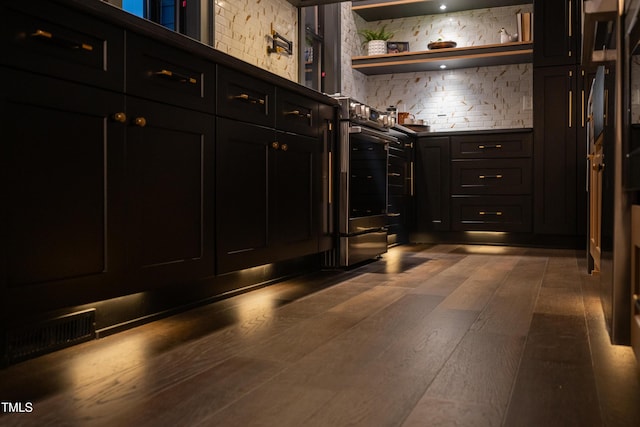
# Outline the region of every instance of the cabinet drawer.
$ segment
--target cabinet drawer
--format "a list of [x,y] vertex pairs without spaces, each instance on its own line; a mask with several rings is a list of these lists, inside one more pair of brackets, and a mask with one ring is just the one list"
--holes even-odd
[[489,160],[456,160],[452,162],[452,194],[531,194],[531,184],[532,180],[531,163],[529,159],[493,159]]
[[124,84],[124,30],[107,24],[99,20],[50,2],[11,2],[4,2],[0,7],[0,15],[3,19],[0,28],[0,64],[111,90],[122,91]]
[[275,124],[275,86],[247,75],[218,65],[217,70],[217,114],[232,119],[273,128]]
[[517,132],[519,133],[514,133],[454,136],[451,137],[451,153],[453,159],[460,158],[499,158],[530,157],[532,153],[532,133]]
[[278,88],[276,99],[276,125],[277,129],[310,136],[318,136],[318,119],[319,107],[317,102],[303,96]]
[[499,231],[530,232],[532,227],[531,196],[453,196],[452,201],[452,230],[457,231]]
[[215,82],[214,78],[215,68],[213,64],[180,50],[148,38],[132,33],[127,33],[127,77],[126,90],[129,94],[165,103],[210,113],[215,112]]

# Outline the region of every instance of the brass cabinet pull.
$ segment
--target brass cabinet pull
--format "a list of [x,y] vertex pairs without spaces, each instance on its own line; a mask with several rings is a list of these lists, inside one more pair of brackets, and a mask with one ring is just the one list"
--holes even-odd
[[573,92],[571,89],[569,92],[569,110],[568,127],[571,128],[572,128],[573,124],[572,118],[573,110]]
[[302,113],[301,111],[297,110],[293,110],[291,111],[287,111],[283,112],[283,115],[288,116],[297,116],[301,118],[311,119],[311,114],[309,113]]
[[328,154],[328,195],[329,203],[333,205],[333,153],[330,151]]
[[491,215],[500,216],[504,213],[500,211],[491,212],[483,211],[479,211],[479,215],[483,216],[487,215]]
[[414,167],[414,163],[412,160],[410,163],[410,195],[413,196],[415,195],[415,177],[414,172],[415,174]]
[[609,125],[608,121],[609,115],[609,93],[608,89],[605,89],[604,93],[605,97],[605,101],[603,102],[605,103],[604,108],[605,108],[604,117],[605,126],[607,126]]
[[146,118],[142,117],[137,117],[133,120],[133,124],[136,126],[141,127],[145,127],[147,124]]
[[264,105],[266,101],[263,99],[255,97],[253,97],[247,94],[243,93],[239,95],[235,95],[231,96],[231,99],[239,100],[243,100],[253,104],[257,104]]
[[198,79],[189,76],[173,72],[169,70],[163,69],[154,73],[157,76],[166,78],[183,83],[196,84]]
[[275,141],[271,143],[271,145],[273,149],[277,150],[281,147],[280,146],[279,142]]
[[503,175],[501,174],[497,174],[495,175],[479,175],[479,179],[499,179],[503,178]]
[[285,143],[284,142],[281,146],[281,150],[283,151],[287,151],[288,149],[288,145]]
[[500,144],[496,144],[492,145],[480,145],[479,144],[478,149],[501,149],[502,147],[502,145]]
[[123,112],[117,112],[112,115],[112,119],[117,122],[122,123],[126,123],[127,119],[127,117],[125,113]]
[[93,51],[94,47],[89,44],[76,41],[53,35],[52,33],[41,29],[37,29],[34,33],[31,34],[31,37],[39,39],[49,40],[66,46],[73,49],[81,49],[87,51]]
[[[573,13],[572,8],[573,10],[572,4],[573,4],[572,0],[569,0],[569,5],[568,24],[568,36],[571,37],[573,36],[573,31],[572,27],[573,23]],[[569,51],[571,57],[571,50],[570,52]]]
[[388,176],[393,177],[399,177],[402,175],[399,173],[389,173]]
[[581,123],[583,129],[585,126],[585,91],[583,90],[581,90],[581,118],[582,122]]

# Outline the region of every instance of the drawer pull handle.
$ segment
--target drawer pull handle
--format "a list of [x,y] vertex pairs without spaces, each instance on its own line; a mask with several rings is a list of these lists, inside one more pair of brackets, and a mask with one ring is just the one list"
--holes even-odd
[[480,211],[479,214],[480,215],[482,216],[489,215],[501,216],[504,213],[500,211],[492,212]]
[[503,178],[503,175],[501,174],[497,174],[495,175],[479,175],[479,179],[499,179]]
[[285,111],[283,114],[286,116],[296,116],[302,118],[309,119],[311,118],[311,114],[309,113],[302,113],[301,111],[297,110],[293,110],[291,111]]
[[247,94],[239,94],[241,95],[237,95],[230,97],[233,99],[239,100],[243,100],[253,104],[258,104],[263,105],[265,104],[265,100],[260,98],[252,97]]
[[500,144],[496,144],[492,145],[479,145],[478,148],[481,149],[501,149],[502,147],[502,145]]
[[402,215],[399,213],[388,213],[387,216],[390,217],[399,217]]
[[399,173],[389,173],[388,176],[395,177],[399,177],[402,175]]
[[145,127],[147,124],[146,118],[142,117],[137,117],[133,120],[133,124],[138,127]]
[[155,73],[156,76],[162,77],[170,79],[184,83],[196,84],[198,79],[184,75],[170,71],[170,70],[163,69]]
[[93,51],[93,46],[89,44],[79,42],[67,39],[61,37],[55,36],[50,32],[38,29],[30,36],[35,38],[49,40],[68,47],[74,49],[82,49],[86,51]]
[[127,117],[125,113],[123,112],[117,112],[112,115],[113,120],[120,123],[126,123],[127,119]]

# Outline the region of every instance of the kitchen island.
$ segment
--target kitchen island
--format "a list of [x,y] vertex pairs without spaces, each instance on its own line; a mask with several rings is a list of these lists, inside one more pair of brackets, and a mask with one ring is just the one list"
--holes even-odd
[[321,253],[332,247],[329,159],[333,150],[337,101],[100,1],[57,0],[9,4],[4,1],[0,10],[7,23],[0,31],[2,91],[0,125],[4,131],[1,160],[3,202],[0,252],[1,340],[0,363],[10,363],[64,346],[127,328],[165,314],[318,267]]

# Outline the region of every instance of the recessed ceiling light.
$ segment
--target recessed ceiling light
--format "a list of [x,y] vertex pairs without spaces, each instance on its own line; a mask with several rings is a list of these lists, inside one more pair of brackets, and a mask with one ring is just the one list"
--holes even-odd
[[440,64],[440,69],[445,69],[448,67],[444,64],[442,64],[441,66]]
[[440,10],[446,10],[447,6],[443,4],[441,5],[440,6]]

